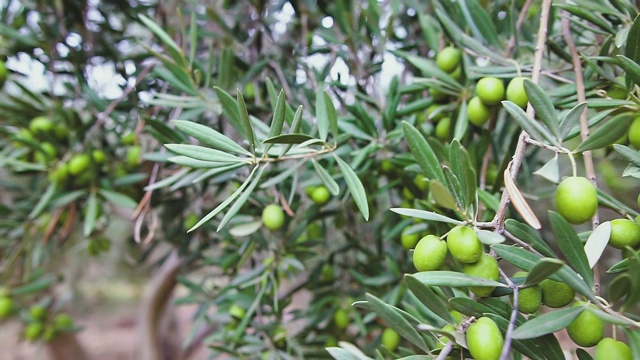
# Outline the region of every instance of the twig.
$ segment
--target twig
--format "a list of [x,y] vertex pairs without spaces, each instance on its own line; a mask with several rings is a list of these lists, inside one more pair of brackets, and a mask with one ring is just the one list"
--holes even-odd
[[[571,56],[574,69],[577,97],[578,103],[586,102],[586,98],[583,73],[580,56],[578,52],[570,31],[570,23],[568,18],[564,16],[561,21],[563,37],[570,51]],[[586,151],[582,153],[587,178],[593,183],[593,186],[597,188],[597,182],[593,160],[591,151]],[[583,142],[588,139],[589,135],[588,118],[588,114],[585,107],[580,117],[580,135]],[[599,296],[600,286],[600,277],[598,264],[593,267],[594,279],[594,293]],[[599,215],[597,210],[592,219],[592,228],[595,229],[599,224]]]
[[[509,57],[515,46],[516,38],[516,34],[518,34],[522,25],[528,14],[529,9],[533,2],[533,0],[527,0],[524,4],[520,12],[516,23],[514,32],[509,40],[509,42],[506,49],[505,56]],[[541,20],[542,22],[542,17]]]
[[[534,63],[532,73],[532,81],[537,84],[540,78],[542,69],[542,63],[545,45],[548,29],[548,21],[551,3],[551,0],[544,0],[541,7],[540,24],[537,36],[535,51]],[[521,132],[514,154],[510,171],[511,177],[515,179],[523,160],[526,147],[526,141],[529,136],[525,131]],[[498,231],[502,230],[504,223],[504,219],[510,199],[506,191],[503,192],[499,206],[493,221]],[[535,111],[529,103],[527,110],[527,115],[532,118],[535,116]]]
[[510,319],[505,336],[505,339],[501,355],[500,360],[507,360],[509,359],[511,343],[512,339],[512,334],[515,327],[515,322],[517,318],[518,311],[519,291],[519,287],[511,281],[511,280],[500,268],[499,270],[501,275],[506,282],[509,287],[513,289],[513,308]]

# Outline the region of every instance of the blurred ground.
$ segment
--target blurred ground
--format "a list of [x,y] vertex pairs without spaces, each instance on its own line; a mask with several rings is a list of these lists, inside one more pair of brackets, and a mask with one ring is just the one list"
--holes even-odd
[[[136,316],[138,312],[137,295],[124,300],[108,302],[104,299],[71,312],[77,324],[84,328],[78,335],[80,343],[85,347],[90,359],[101,360],[128,360],[136,358],[134,353],[138,339],[136,324]],[[47,353],[44,345],[40,343],[33,344],[19,339],[24,325],[16,321],[0,323],[0,360],[20,360],[47,359]],[[190,319],[195,309],[189,306],[178,306],[177,311],[177,318],[182,338],[189,332],[191,324]],[[139,290],[134,285],[114,284],[110,291],[121,292],[121,296],[129,296],[139,294]],[[207,350],[203,347],[192,359],[206,359]]]

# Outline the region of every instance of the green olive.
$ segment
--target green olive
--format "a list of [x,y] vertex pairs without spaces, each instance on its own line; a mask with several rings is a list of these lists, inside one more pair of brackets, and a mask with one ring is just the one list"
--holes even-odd
[[475,360],[498,360],[500,357],[504,343],[504,339],[502,334],[496,323],[491,319],[487,317],[480,317],[479,319],[468,327],[466,331],[466,336],[467,346],[469,351]]
[[428,235],[419,240],[419,241],[416,245],[413,254],[413,264],[418,271],[430,271],[435,270],[441,267],[445,260],[447,255],[447,243],[434,235]]
[[270,230],[274,231],[279,229],[283,226],[285,221],[285,217],[284,213],[282,209],[279,205],[275,204],[270,204],[263,210],[262,217],[263,224]]

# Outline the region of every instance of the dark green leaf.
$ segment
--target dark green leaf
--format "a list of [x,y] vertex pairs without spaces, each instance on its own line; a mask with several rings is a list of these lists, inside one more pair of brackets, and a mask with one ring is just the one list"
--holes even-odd
[[477,186],[476,181],[476,174],[471,162],[471,159],[468,153],[458,140],[454,139],[449,148],[449,160],[451,164],[451,168],[453,172],[459,180],[466,202],[463,210],[467,210],[467,207],[475,203],[476,197],[476,190]]
[[195,145],[183,144],[166,144],[165,147],[174,153],[198,160],[209,162],[237,163],[245,161],[243,159],[231,154],[218,150]]
[[411,217],[432,221],[448,223],[456,225],[461,225],[465,223],[462,221],[456,220],[440,214],[433,212],[423,210],[404,208],[391,208],[390,210],[398,214]]
[[626,146],[617,144],[613,145],[615,151],[632,164],[636,166],[640,167],[640,152],[637,151]]
[[239,106],[235,100],[226,91],[219,87],[214,87],[214,88],[227,119],[236,131],[245,139],[249,140],[250,144],[252,144],[255,142],[250,141],[249,134],[253,135],[252,128],[246,128],[246,124],[241,121],[240,114],[238,110]]
[[409,289],[421,302],[424,305],[432,311],[436,315],[449,323],[453,323],[453,319],[448,311],[446,302],[430,288],[419,281],[412,275],[408,274],[404,277],[406,285]]
[[587,106],[587,103],[581,103],[572,108],[569,112],[565,114],[565,115],[561,121],[559,127],[560,133],[562,140],[565,140],[573,128],[578,124],[579,124],[580,118],[582,114]]
[[129,196],[109,190],[103,189],[99,189],[99,193],[108,201],[114,205],[120,207],[128,209],[133,209],[137,207],[137,202],[130,198]]
[[[244,98],[239,90],[237,92],[237,110],[239,121],[243,130],[242,133],[245,134],[245,138],[248,140],[252,155],[255,154],[256,142],[254,131],[252,126]],[[231,104],[227,105],[231,107]],[[231,111],[231,109],[228,110]]]
[[413,275],[416,280],[427,286],[438,286],[461,287],[506,287],[506,285],[502,283],[488,279],[457,272],[449,271],[427,271],[425,272],[419,272]]
[[278,97],[276,102],[276,106],[274,110],[273,117],[270,126],[269,138],[272,138],[281,134],[284,122],[286,110],[286,102],[285,97],[284,90],[281,90]]
[[91,192],[86,202],[83,221],[83,234],[86,238],[92,233],[95,228],[96,223],[98,216],[98,206],[97,197],[95,192]]
[[574,320],[586,309],[581,306],[579,307],[571,307],[555,310],[528,321],[514,330],[512,334],[514,339],[529,339],[556,332],[567,327]]
[[55,193],[56,189],[56,183],[50,183],[44,193],[40,197],[37,203],[29,215],[29,219],[34,219],[40,215],[40,214],[49,203],[53,197]]
[[316,172],[329,192],[336,197],[338,195],[340,190],[339,186],[335,180],[331,176],[326,169],[319,164],[315,159],[311,159],[312,163]]
[[299,133],[292,133],[288,134],[283,134],[268,138],[262,141],[262,143],[271,144],[299,144],[309,140],[314,139],[313,137],[305,134]]
[[316,110],[316,122],[318,129],[319,134],[319,138],[324,141],[327,140],[330,124],[329,120],[328,107],[326,103],[327,97],[325,97],[325,93],[321,86],[319,86],[316,95],[315,112]]
[[182,120],[174,120],[172,121],[178,129],[201,142],[213,148],[224,151],[248,155],[252,155],[250,153],[228,137],[209,127],[194,122]]
[[562,140],[562,136],[560,132],[557,115],[554,106],[550,99],[546,94],[544,90],[527,78],[524,82],[524,87],[528,97],[529,101],[535,110],[537,115],[555,137],[557,139],[561,141]]
[[625,56],[636,63],[640,63],[640,16],[636,16],[629,30],[626,43],[625,50]]
[[633,120],[638,116],[634,113],[623,113],[615,116],[591,133],[589,137],[574,150],[574,153],[602,148],[603,148],[612,144],[617,140],[628,132],[629,126]]
[[517,105],[509,101],[503,101],[502,103],[505,109],[525,132],[532,138],[541,142],[545,140],[554,145],[559,147],[561,145],[556,138],[544,127],[534,119],[527,116],[527,114]]
[[548,244],[541,238],[536,230],[525,224],[512,219],[507,219],[505,222],[505,229],[514,236],[519,239],[532,246],[535,250],[548,257],[554,258],[558,257]]
[[445,177],[440,166],[440,163],[433,150],[420,132],[412,125],[406,122],[403,122],[403,130],[412,153],[416,161],[423,171],[429,180],[437,180],[442,184],[446,183]]
[[353,197],[355,202],[366,221],[369,219],[369,208],[366,193],[364,187],[361,182],[357,175],[349,165],[340,158],[334,154],[334,156],[343,175],[349,191]]
[[593,286],[594,283],[593,272],[590,267],[583,245],[578,236],[569,223],[559,214],[549,210],[549,216],[553,232],[556,238],[556,242],[559,247],[571,266],[578,272],[589,286]]
[[427,345],[416,329],[400,312],[397,308],[386,304],[381,300],[368,293],[364,296],[374,312],[384,320],[387,325],[395,330],[401,337],[406,339],[427,353],[429,350]]
[[546,279],[558,271],[564,266],[564,262],[560,260],[552,258],[542,258],[533,266],[527,275],[525,282],[522,284],[525,286],[533,286]]
[[218,227],[216,231],[220,231],[237,213],[240,209],[246,202],[251,195],[252,195],[253,191],[259,182],[267,166],[265,163],[262,167],[253,180],[246,188],[243,192],[225,214]]
[[627,57],[623,55],[617,55],[616,57],[618,61],[619,66],[623,68],[627,75],[629,79],[631,79],[636,85],[640,85],[640,65]]

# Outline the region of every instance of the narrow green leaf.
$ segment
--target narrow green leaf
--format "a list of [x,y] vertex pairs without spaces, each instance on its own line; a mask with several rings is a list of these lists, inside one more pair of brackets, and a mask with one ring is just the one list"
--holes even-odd
[[404,208],[391,208],[390,210],[398,214],[406,216],[413,217],[430,221],[442,222],[457,225],[461,225],[465,223],[462,221],[456,220],[440,214],[433,212],[423,210]]
[[547,257],[556,258],[558,257],[548,244],[543,240],[535,229],[525,224],[512,219],[507,219],[505,222],[505,229],[514,236],[519,239],[532,246],[537,251]]
[[546,279],[558,271],[563,267],[565,263],[560,260],[552,258],[541,258],[531,269],[528,274],[523,285],[526,286],[533,286]]
[[210,162],[238,163],[246,160],[219,150],[217,150],[196,145],[182,144],[165,144],[166,148],[175,153],[181,155],[198,160]]
[[429,180],[436,180],[442,184],[446,183],[445,177],[440,165],[440,163],[433,150],[420,132],[412,125],[406,122],[403,122],[403,130],[412,153],[416,161],[423,171]]
[[259,166],[255,166],[247,178],[239,188],[237,189],[226,199],[210,212],[190,229],[189,228],[188,233],[197,229],[205,223],[211,219],[223,210],[241,194],[251,181]]
[[462,91],[463,89],[462,85],[457,82],[451,75],[440,69],[434,61],[426,59],[423,57],[406,52],[397,50],[390,50],[390,52],[399,57],[408,61],[412,65],[416,67],[424,76],[429,78],[433,77],[439,80],[458,92]]
[[328,118],[330,126],[334,139],[337,139],[339,132],[337,112],[335,107],[328,93],[324,90],[325,105],[327,109],[326,114]]
[[500,43],[494,23],[485,9],[477,0],[466,0],[458,2],[466,19],[473,20],[467,25],[471,26],[472,31],[474,31],[474,38],[480,42],[484,41],[495,47],[499,47]]
[[268,164],[265,164],[260,170],[257,174],[253,181],[249,185],[246,189],[238,198],[225,214],[222,219],[217,229],[219,231],[232,219],[246,202],[251,195],[252,195],[253,191],[259,182]]
[[243,96],[239,90],[237,92],[237,109],[240,122],[242,126],[243,132],[249,143],[251,152],[253,154],[255,154],[256,142],[254,131],[251,123],[245,101]]
[[46,276],[48,277],[41,277],[34,281],[27,284],[20,286],[10,288],[10,295],[14,296],[18,296],[36,293],[42,292],[44,290],[50,288],[53,284],[55,280],[56,284],[59,280],[52,277]]
[[467,110],[467,102],[463,102],[459,105],[458,112],[458,116],[457,116],[454,130],[454,134],[453,138],[459,141],[463,139],[467,132],[469,125]]
[[340,190],[339,186],[335,180],[331,176],[324,167],[319,164],[315,159],[311,159],[313,165],[316,172],[327,189],[332,195],[337,196]]
[[343,175],[349,191],[353,197],[356,204],[366,221],[369,219],[369,208],[366,193],[364,187],[361,182],[357,175],[349,165],[336,155],[334,153],[334,156]]
[[575,5],[555,3],[552,6],[560,8],[569,12],[570,13],[595,25],[601,29],[606,33],[611,34],[615,34],[615,32],[608,21],[606,20],[600,15],[583,7]]
[[640,85],[640,65],[627,57],[623,55],[617,55],[616,58],[620,67],[625,71],[628,76],[628,79],[631,79],[636,85]]
[[286,103],[284,90],[281,90],[278,97],[276,102],[276,106],[274,110],[273,117],[271,122],[270,127],[269,137],[271,138],[281,134],[284,122],[286,110]]
[[374,312],[384,320],[387,325],[395,330],[401,337],[406,339],[413,344],[427,353],[429,350],[427,345],[416,329],[408,320],[403,317],[398,309],[385,303],[373,295],[366,292],[365,297]]
[[456,201],[453,196],[446,187],[437,181],[430,181],[429,188],[433,197],[437,204],[441,206],[455,211],[458,207]]
[[449,160],[451,164],[451,168],[453,172],[459,180],[460,184],[464,193],[464,197],[466,201],[464,210],[467,210],[468,206],[471,205],[475,202],[477,185],[476,180],[476,174],[472,164],[470,156],[466,150],[457,139],[453,139],[449,148]]
[[192,64],[194,63],[198,45],[198,28],[197,15],[195,11],[192,11],[191,13],[189,33],[189,63]]
[[[640,63],[640,16],[636,16],[629,30],[626,43],[625,50],[625,56],[636,63]],[[640,354],[637,355],[640,356]]]
[[166,32],[151,19],[144,15],[140,14],[138,17],[142,23],[154,33],[162,42],[168,49],[174,60],[177,64],[186,65],[186,60],[182,54],[182,50],[180,48]]
[[92,233],[95,228],[98,215],[98,206],[97,197],[95,192],[91,192],[86,202],[83,221],[83,234],[86,238]]
[[612,144],[617,140],[628,132],[629,126],[633,120],[637,117],[637,113],[623,113],[617,115],[610,119],[596,130],[583,142],[574,150],[574,153],[603,148]]
[[599,224],[597,228],[593,230],[584,246],[584,251],[587,257],[589,264],[590,268],[593,268],[595,266],[602,255],[609,241],[610,236],[611,232],[611,222],[607,221]]
[[549,210],[549,216],[553,232],[556,238],[556,242],[559,247],[571,266],[580,274],[589,286],[593,286],[594,282],[593,273],[590,266],[582,244],[578,236],[569,223],[559,214]]
[[207,126],[190,121],[180,120],[173,120],[173,122],[178,129],[204,144],[216,149],[223,151],[247,155],[251,155],[251,153],[226,136],[215,130]]
[[480,242],[486,245],[490,246],[492,245],[501,243],[505,241],[505,239],[502,235],[492,231],[486,230],[480,229],[482,230],[477,230],[476,233]]
[[128,209],[132,209],[136,208],[137,204],[133,199],[126,195],[109,190],[103,189],[99,189],[99,193],[108,201],[114,205],[120,207]]
[[307,141],[314,139],[313,137],[305,134],[299,133],[291,133],[289,134],[284,134],[271,137],[266,139],[262,141],[262,143],[269,144],[300,144]]
[[339,347],[327,347],[326,350],[333,359],[338,360],[363,360],[353,355],[348,351]]
[[528,133],[530,137],[541,142],[545,140],[554,145],[559,147],[561,145],[557,139],[544,127],[534,119],[530,118],[519,106],[509,101],[503,101],[502,104],[507,111],[524,131]]
[[492,280],[475,276],[469,275],[463,273],[451,271],[427,271],[423,272],[420,272],[413,274],[414,278],[426,286],[437,286],[460,287],[508,287],[505,284]]
[[37,203],[33,209],[28,215],[29,219],[34,219],[40,215],[40,214],[45,208],[48,205],[56,191],[56,183],[50,183],[44,193],[40,197]]
[[563,118],[560,122],[559,128],[561,137],[562,140],[566,140],[572,129],[578,125],[582,114],[588,105],[585,101],[584,103],[578,104],[569,111]]
[[469,201],[466,197],[466,189],[463,188],[458,178],[448,166],[444,165],[443,164],[442,169],[444,174],[447,181],[447,187],[450,193],[454,197],[457,209],[464,211]]
[[261,228],[263,224],[261,219],[260,219],[236,225],[229,229],[229,233],[233,236],[240,237],[248,236],[253,234]]
[[413,275],[407,274],[403,277],[408,288],[421,302],[424,305],[432,311],[436,315],[449,323],[453,323],[453,319],[449,312],[445,301],[430,288],[419,281]]
[[319,86],[316,95],[315,111],[316,113],[316,124],[318,128],[319,136],[320,140],[326,141],[328,136],[329,126],[330,128],[329,119],[329,115],[327,112],[328,108],[326,103],[326,99],[322,86]]
[[565,328],[579,316],[585,309],[585,308],[581,306],[579,307],[571,307],[555,310],[528,321],[514,330],[511,336],[515,339],[529,339],[541,336],[555,332]]
[[625,159],[635,166],[640,167],[640,152],[623,145],[615,144],[613,146],[615,151]]
[[241,164],[243,162],[237,163],[239,162],[215,162],[205,161],[194,159],[190,157],[184,156],[172,156],[168,158],[169,161],[179,165],[186,166],[194,168],[214,168],[225,167],[231,165],[237,164]]
[[562,137],[559,128],[558,120],[556,112],[552,102],[543,89],[527,78],[524,82],[524,87],[531,104],[536,111],[537,115],[555,137],[557,140],[561,141]]
[[[223,111],[227,118],[227,119],[236,131],[245,139],[250,140],[249,134],[253,134],[252,130],[249,124],[249,128],[246,127],[247,124],[241,121],[240,114],[238,110],[239,106],[236,101],[226,91],[221,88],[216,86],[214,89],[222,106]],[[249,141],[251,145],[254,142]]]

